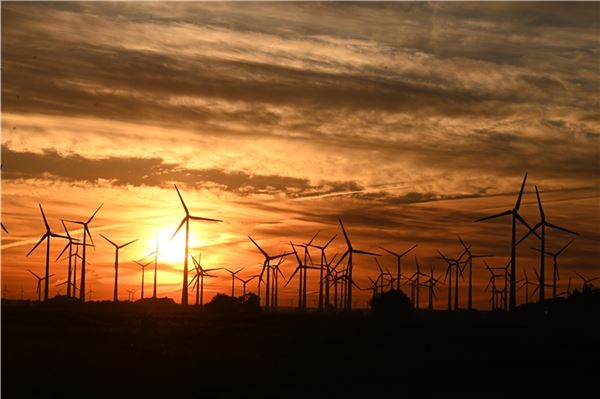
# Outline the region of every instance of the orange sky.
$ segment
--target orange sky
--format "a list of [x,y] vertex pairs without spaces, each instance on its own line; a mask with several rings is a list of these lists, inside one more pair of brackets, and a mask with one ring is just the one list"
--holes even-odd
[[[225,220],[221,224],[192,223],[192,253],[201,250],[205,267],[246,267],[244,277],[258,272],[262,258],[245,235],[251,235],[270,252],[289,250],[288,241],[303,242],[320,230],[319,243],[338,233],[330,254],[344,250],[336,218],[342,218],[356,247],[374,252],[381,245],[402,251],[416,243],[420,264],[446,270],[435,250],[454,256],[461,252],[457,234],[473,245],[473,252],[498,255],[488,262],[503,266],[509,259],[510,220],[474,224],[473,219],[511,208],[525,170],[530,173],[522,213],[532,225],[537,222],[534,185],[540,189],[549,221],[582,234],[560,259],[562,289],[575,272],[597,276],[600,230],[598,115],[598,7],[594,4],[527,3],[371,4],[264,3],[244,4],[212,3],[2,3],[2,220],[11,234],[2,234],[2,282],[11,297],[35,298],[35,282],[26,269],[43,272],[44,250],[25,256],[44,231],[37,204],[42,203],[53,229],[60,230],[60,219],[86,219],[101,202],[105,204],[91,226],[97,248],[90,252],[87,285],[92,287],[94,299],[111,299],[114,251],[98,232],[121,244],[139,237],[139,241],[121,251],[120,299],[127,299],[127,289],[139,288],[139,267],[131,262],[153,250],[155,235],[161,237],[159,295],[181,299],[181,240],[168,241],[184,214],[172,184],[178,184],[193,214]],[[361,287],[378,274],[372,259],[357,258],[354,276]],[[519,250],[519,264],[531,274],[538,262],[533,238]],[[484,288],[489,274],[476,262],[476,307],[489,307]],[[66,274],[66,264],[53,262],[50,294],[55,295]],[[229,291],[229,276],[218,272],[219,277],[207,281],[209,294]],[[558,249],[571,238],[563,233],[549,232],[548,249]],[[282,291],[282,305],[295,299],[296,283]],[[358,306],[364,306],[369,293],[356,291]],[[282,268],[288,277],[295,262],[290,258]],[[405,271],[414,271],[414,257],[407,258]],[[64,244],[56,241],[51,251],[55,258]],[[443,286],[436,305],[446,303]],[[395,260],[386,256],[382,261],[392,269]],[[146,274],[147,293],[151,292],[151,273]]]

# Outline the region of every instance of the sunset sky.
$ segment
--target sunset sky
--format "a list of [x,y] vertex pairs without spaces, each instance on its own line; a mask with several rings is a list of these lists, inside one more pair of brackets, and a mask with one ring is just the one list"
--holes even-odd
[[[112,299],[114,249],[97,234],[102,233],[118,243],[140,239],[120,252],[120,299],[127,299],[127,289],[140,289],[140,268],[132,262],[153,250],[155,236],[160,236],[159,294],[180,301],[183,234],[169,241],[184,214],[173,184],[177,184],[193,215],[225,220],[220,223],[191,223],[192,254],[201,251],[204,267],[247,268],[241,274],[248,277],[260,271],[261,255],[247,238],[248,234],[272,254],[289,250],[289,241],[305,242],[319,230],[318,244],[338,234],[329,255],[345,250],[337,219],[342,218],[356,248],[377,252],[380,245],[400,252],[413,245],[424,269],[433,264],[440,275],[447,267],[435,250],[457,257],[462,251],[456,235],[471,243],[475,254],[495,254],[487,262],[502,267],[510,260],[510,218],[474,224],[475,219],[512,208],[525,171],[529,173],[522,213],[531,225],[539,222],[534,187],[539,187],[548,220],[581,234],[559,259],[562,292],[571,276],[575,287],[582,286],[574,272],[600,277],[600,116],[599,112],[600,10],[597,3],[180,3],[168,2],[146,3],[2,3],[2,221],[10,233],[2,235],[2,285],[11,297],[35,298],[35,282],[26,269],[43,274],[44,248],[24,257],[45,231],[37,203],[42,203],[53,229],[62,234],[60,219],[87,219],[101,203],[105,203],[91,225],[96,250],[90,250],[87,284],[94,291],[93,299]],[[539,264],[535,237],[520,245],[518,267],[531,277]],[[489,309],[488,294],[482,290],[490,277],[480,261],[475,261],[475,306]],[[354,271],[356,281],[362,288],[379,273],[372,259],[357,256]],[[207,296],[230,290],[230,276],[218,272],[218,278],[207,280]],[[66,262],[51,263],[51,297],[66,278]],[[548,230],[547,248],[553,252],[568,242],[570,235]],[[281,304],[289,306],[296,297],[296,281],[281,292]],[[358,306],[364,307],[371,293],[354,291]],[[411,254],[404,263],[404,272],[411,275],[416,265]],[[291,257],[282,266],[287,278],[296,265]],[[53,260],[65,244],[56,239],[52,247]],[[441,287],[436,304],[443,307],[446,287]],[[394,271],[395,260],[385,255],[381,261]],[[148,271],[146,293],[151,293],[151,275]],[[309,288],[318,288],[315,273]],[[311,307],[318,297],[308,294]]]

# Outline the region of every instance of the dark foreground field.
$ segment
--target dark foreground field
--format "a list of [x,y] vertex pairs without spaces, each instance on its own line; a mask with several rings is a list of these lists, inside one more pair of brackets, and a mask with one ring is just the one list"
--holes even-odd
[[90,306],[65,308],[4,304],[2,308],[2,398],[52,398],[225,397],[373,397],[386,393],[396,397],[409,393],[471,392],[486,395],[481,397],[506,397],[506,393],[523,394],[523,389],[534,394],[564,392],[568,397],[597,396],[598,358],[600,339],[599,320],[550,320],[540,317],[481,314],[452,316],[444,313],[423,314],[411,321],[393,321],[373,318],[367,315],[269,314],[238,316],[221,316],[202,314],[193,310],[154,310],[124,306],[103,308]]

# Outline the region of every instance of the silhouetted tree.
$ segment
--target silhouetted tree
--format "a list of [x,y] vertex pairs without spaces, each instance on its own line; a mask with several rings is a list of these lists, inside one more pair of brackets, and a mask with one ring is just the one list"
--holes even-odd
[[408,296],[401,291],[392,289],[386,292],[375,294],[370,301],[371,313],[377,315],[384,315],[406,317],[413,315],[414,309]]
[[234,313],[238,312],[238,299],[234,297],[224,294],[216,294],[210,302],[205,305],[205,310],[210,313]]
[[239,297],[239,303],[242,312],[247,313],[257,313],[261,311],[260,303],[259,298],[255,293],[249,293],[244,296]]

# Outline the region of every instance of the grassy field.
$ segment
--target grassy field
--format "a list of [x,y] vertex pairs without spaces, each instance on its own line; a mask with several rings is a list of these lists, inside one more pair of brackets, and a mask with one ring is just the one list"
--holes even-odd
[[568,393],[570,397],[596,391],[596,383],[600,337],[600,321],[596,318],[552,320],[542,316],[473,313],[422,312],[410,320],[376,318],[363,313],[346,315],[302,314],[212,315],[176,306],[154,309],[126,305],[61,307],[4,302],[2,308],[2,398],[48,398],[237,397],[281,398],[298,397],[374,397],[381,394],[397,396],[408,394],[479,393],[491,397],[505,397],[507,393]]

